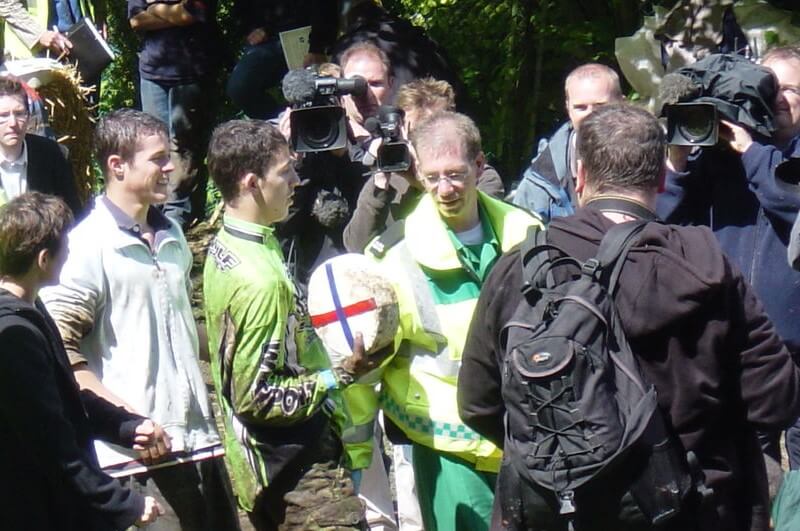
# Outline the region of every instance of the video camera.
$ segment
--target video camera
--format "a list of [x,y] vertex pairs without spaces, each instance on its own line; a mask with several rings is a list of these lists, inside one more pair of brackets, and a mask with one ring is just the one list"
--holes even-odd
[[713,146],[717,144],[719,136],[719,118],[716,106],[711,103],[679,103],[666,106],[664,111],[667,121],[667,141],[670,145],[693,146]]
[[767,68],[753,63],[741,56],[730,54],[714,54],[665,76],[659,88],[658,98],[661,103],[661,116],[667,119],[667,142],[672,145],[693,146],[715,146],[719,138],[720,118],[744,126],[757,135],[769,139],[774,131],[772,105],[777,94],[777,84],[771,71]]
[[404,115],[403,110],[393,106],[380,106],[377,117],[368,118],[364,124],[366,129],[376,136],[382,137],[383,141],[377,152],[376,167],[377,171],[386,173],[393,172],[401,172],[409,170],[411,166],[411,156],[408,144],[402,134],[402,126]]
[[366,92],[367,84],[364,78],[358,77],[346,79],[320,76],[310,69],[290,70],[283,79],[282,87],[284,96],[293,108],[290,116],[291,138],[291,145],[294,151],[301,153],[327,151],[347,147],[347,123],[344,109],[340,103],[339,97],[348,94],[362,95]]

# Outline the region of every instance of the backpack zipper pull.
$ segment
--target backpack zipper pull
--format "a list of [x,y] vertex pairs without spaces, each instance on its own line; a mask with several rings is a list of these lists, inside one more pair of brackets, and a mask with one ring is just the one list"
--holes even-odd
[[571,514],[575,513],[576,509],[574,503],[574,491],[570,490],[559,493],[558,498],[559,496],[560,508],[559,513],[560,515]]

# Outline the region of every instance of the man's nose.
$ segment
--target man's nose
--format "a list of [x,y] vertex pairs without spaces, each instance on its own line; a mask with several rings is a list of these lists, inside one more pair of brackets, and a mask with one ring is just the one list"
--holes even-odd
[[440,178],[437,184],[437,192],[440,196],[449,195],[454,189],[449,179],[444,178]]

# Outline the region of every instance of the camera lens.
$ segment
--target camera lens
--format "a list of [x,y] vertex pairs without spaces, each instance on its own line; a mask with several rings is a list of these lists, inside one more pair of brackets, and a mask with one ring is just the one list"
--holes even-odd
[[324,149],[333,144],[338,135],[338,117],[334,116],[330,113],[322,112],[318,112],[304,124],[303,134],[306,144],[313,149]]
[[714,127],[714,122],[709,120],[709,117],[702,113],[684,113],[682,117],[683,121],[679,126],[680,132],[689,142],[698,143],[705,141],[713,133]]
[[306,108],[292,110],[290,120],[292,135],[292,148],[298,152],[313,152],[330,150],[346,146],[347,132],[343,107],[334,105]]
[[385,172],[400,171],[407,171],[410,167],[410,162],[411,158],[408,146],[404,141],[398,142],[390,142],[383,145],[378,149],[378,169]]
[[697,146],[711,146],[716,144],[718,139],[718,125],[719,121],[716,107],[713,103],[703,102],[695,102],[691,103],[682,103],[666,106],[667,128],[667,142],[672,145]]

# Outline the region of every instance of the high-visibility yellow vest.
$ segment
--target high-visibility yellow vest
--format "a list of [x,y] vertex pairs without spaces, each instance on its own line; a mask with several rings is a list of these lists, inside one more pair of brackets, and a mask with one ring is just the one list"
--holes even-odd
[[[428,279],[418,264],[445,274],[460,267],[460,262],[432,199],[425,195],[405,223],[404,238],[385,252],[379,260],[382,268],[395,284],[400,308],[400,325],[395,342],[396,353],[375,376],[375,381],[350,386],[342,392],[353,424],[341,434],[347,453],[354,468],[366,467],[370,464],[373,420],[378,407],[415,443],[452,454],[471,463],[478,470],[496,472],[499,468],[502,451],[464,424],[457,413],[456,388],[461,353],[477,297],[446,305],[434,303],[429,292]],[[543,226],[536,218],[517,208],[479,192],[479,200],[503,252],[522,241],[529,226]],[[372,384],[379,382],[381,386],[379,395]]]
[[[34,56],[30,48],[19,38],[8,24],[4,24],[3,37],[4,53],[14,58],[24,59]],[[33,18],[42,30],[49,30],[48,26],[51,2],[54,0],[22,0],[25,5],[28,12]],[[94,19],[94,7],[90,0],[80,0],[79,5],[83,16]]]

